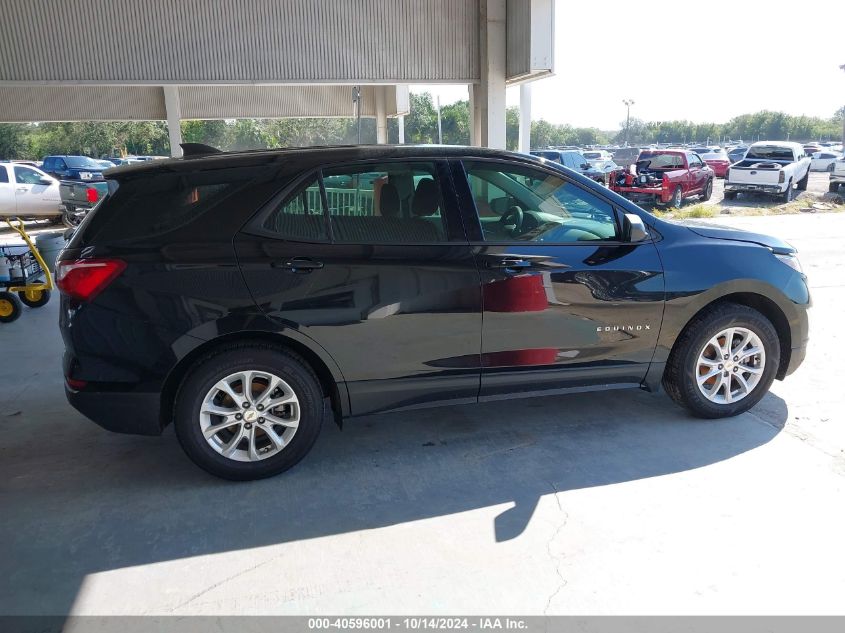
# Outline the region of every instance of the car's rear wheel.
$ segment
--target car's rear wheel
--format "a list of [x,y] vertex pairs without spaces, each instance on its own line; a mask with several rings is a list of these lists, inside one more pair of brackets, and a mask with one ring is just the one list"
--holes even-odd
[[665,370],[663,383],[670,397],[697,417],[716,418],[738,415],[754,406],[767,392],[775,376],[780,360],[780,349],[778,335],[772,323],[758,311],[746,306],[724,302],[695,317],[675,343]]
[[827,166],[826,171],[831,173],[834,171],[835,163],[831,163]]
[[793,184],[792,180],[790,180],[785,191],[780,195],[782,202],[787,203],[791,201],[793,196]]
[[829,184],[829,192],[834,193],[838,193],[839,187],[839,183],[833,183],[833,182]]
[[677,185],[667,206],[671,208],[680,208],[683,200],[682,187]]
[[737,197],[737,192],[734,191],[724,192],[724,198],[727,200],[735,200]]
[[712,195],[713,187],[713,179],[708,179],[701,197],[702,201],[709,201]]
[[219,349],[200,360],[191,370],[179,389],[174,410],[174,422],[177,436],[184,450],[197,465],[213,475],[230,480],[250,480],[273,476],[294,466],[310,451],[320,431],[322,420],[322,393],[319,382],[311,369],[300,357],[287,351],[254,344],[240,344]]

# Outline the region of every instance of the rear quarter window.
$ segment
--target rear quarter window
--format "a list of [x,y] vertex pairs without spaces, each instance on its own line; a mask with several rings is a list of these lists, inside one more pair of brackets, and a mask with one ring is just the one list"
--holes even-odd
[[109,195],[100,206],[86,228],[84,241],[111,242],[141,239],[167,234],[199,220],[210,210],[245,186],[256,173],[251,169],[225,169],[193,172],[158,172],[109,184]]

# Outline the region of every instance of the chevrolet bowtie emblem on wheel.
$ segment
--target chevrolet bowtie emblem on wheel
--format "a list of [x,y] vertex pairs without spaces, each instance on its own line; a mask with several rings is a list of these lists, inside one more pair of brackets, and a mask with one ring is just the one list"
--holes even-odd
[[641,331],[650,330],[650,325],[624,325],[622,326],[617,325],[613,326],[597,326],[597,332],[624,331]]

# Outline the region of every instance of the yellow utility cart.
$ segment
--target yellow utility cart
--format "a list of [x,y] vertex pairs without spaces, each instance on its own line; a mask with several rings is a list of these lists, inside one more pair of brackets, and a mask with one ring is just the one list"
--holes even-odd
[[23,304],[35,309],[48,303],[53,285],[52,275],[43,258],[25,230],[23,221],[15,217],[16,224],[7,219],[6,223],[22,238],[28,247],[28,251],[20,252],[22,247],[0,246],[0,309],[0,323],[9,323],[20,317]]

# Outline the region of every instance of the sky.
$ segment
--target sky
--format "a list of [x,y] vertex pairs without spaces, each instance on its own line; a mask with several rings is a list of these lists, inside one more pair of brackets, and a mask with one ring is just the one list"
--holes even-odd
[[[624,99],[634,100],[630,116],[650,121],[685,119],[695,122],[725,122],[735,116],[765,109],[828,118],[845,103],[845,72],[838,67],[845,64],[845,0],[807,0],[803,2],[744,0],[714,0],[655,4],[608,0],[597,5],[579,0],[555,0],[555,76],[532,82],[532,118],[608,130],[618,129],[625,116]],[[466,85],[437,86],[411,85],[411,91],[428,91],[440,96],[442,105],[469,97]],[[519,87],[508,88],[507,105],[519,105]]]

